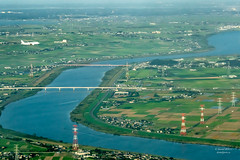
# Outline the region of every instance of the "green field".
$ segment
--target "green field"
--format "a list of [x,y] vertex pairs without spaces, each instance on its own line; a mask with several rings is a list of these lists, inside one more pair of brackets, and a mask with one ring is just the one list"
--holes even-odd
[[[104,60],[161,55],[202,52],[215,49],[208,45],[207,38],[212,35],[221,32],[218,28],[230,25],[239,26],[239,16],[232,12],[210,13],[206,12],[200,15],[194,14],[154,15],[150,16],[126,15],[90,16],[86,18],[80,18],[68,17],[49,20],[43,19],[46,23],[5,25],[0,25],[0,87],[46,86],[64,70],[60,65],[71,63],[87,63]],[[101,131],[119,134],[163,139],[182,142],[200,143],[224,145],[239,147],[239,120],[236,115],[240,112],[239,108],[230,108],[225,110],[222,115],[216,115],[217,110],[211,108],[217,105],[217,98],[223,97],[223,104],[225,108],[230,105],[231,91],[226,89],[239,87],[239,75],[238,69],[231,69],[231,73],[238,77],[230,79],[223,76],[230,74],[226,68],[205,68],[197,67],[195,72],[185,68],[164,68],[165,72],[163,77],[162,68],[147,68],[134,70],[130,69],[129,81],[121,83],[124,85],[157,88],[159,91],[136,91],[135,96],[123,97],[113,97],[113,91],[95,91],[76,108],[71,114],[71,119]],[[12,131],[1,129],[1,134],[5,137],[0,140],[0,144],[6,146],[1,152],[14,151],[14,145],[18,143],[20,151],[43,152],[48,148],[28,143],[23,139],[30,136],[17,133],[8,134]],[[102,115],[116,115],[131,122],[137,122],[141,120],[150,122],[140,130],[136,130],[104,122],[100,117]],[[7,104],[37,93],[32,91],[0,91],[0,112]],[[199,105],[205,103],[205,108],[211,110],[205,117],[209,124],[202,126],[198,124],[199,118]],[[186,125],[189,132],[186,137],[179,137],[181,115],[182,111],[187,114]],[[117,71],[110,71],[101,85],[106,86],[116,84],[119,76],[112,78]],[[20,40],[29,41],[39,41],[40,45],[28,46],[20,45]],[[158,134],[164,128],[174,129],[172,134]],[[43,159],[53,154],[40,154],[36,159]],[[59,159],[63,156],[56,155],[51,159]],[[64,159],[72,159],[70,155],[64,155]],[[29,137],[36,142],[40,138]],[[194,91],[190,90],[201,90],[202,95]],[[67,40],[67,43],[55,42],[63,40]],[[51,145],[60,143],[51,141]],[[209,79],[209,77],[220,77],[215,79]],[[238,96],[240,91],[234,90]],[[32,69],[33,77],[29,76]],[[106,104],[100,101],[109,101]],[[25,21],[23,18],[18,21]],[[229,133],[234,135],[229,137]]]
[[[26,86],[32,86],[35,80],[56,67],[60,64],[73,63],[90,63],[88,62],[110,59],[135,57],[187,53],[199,52],[214,49],[206,43],[209,36],[220,32],[219,28],[228,25],[237,25],[240,17],[234,16],[230,13],[223,13],[219,15],[215,12],[210,14],[196,15],[187,15],[155,16],[135,16],[131,15],[125,16],[109,16],[103,17],[99,16],[95,16],[87,18],[55,19],[44,20],[44,23],[34,24],[1,25],[0,28],[0,77],[1,87],[6,87],[13,86],[17,87]],[[137,80],[145,77],[149,77],[149,74],[160,77],[156,70],[150,70],[151,74],[146,70],[139,74],[131,71],[131,76]],[[157,87],[159,82],[165,82],[165,79],[154,77],[150,77],[152,81],[145,81],[143,85]],[[29,41],[37,41],[41,44],[32,46],[25,46],[20,44],[20,40]],[[7,97],[13,95],[14,93],[0,91],[0,100],[5,101]],[[196,79],[195,83],[191,83],[178,81],[179,86],[190,86],[188,85],[202,86]],[[227,83],[220,80],[216,86],[215,86],[209,81],[208,87],[218,87]],[[181,73],[178,77],[184,76],[190,72],[186,71]],[[31,70],[31,63],[33,66],[32,71],[34,78],[29,77]],[[203,71],[208,75],[214,76],[212,72]],[[65,39],[68,43],[58,43]],[[168,70],[174,75],[175,71]],[[191,74],[199,74],[201,71]],[[5,105],[1,101],[0,105]],[[203,20],[208,23],[202,23]],[[235,81],[230,83],[236,83]]]
[[[105,100],[105,103],[102,103],[97,116],[106,123],[109,123],[122,128],[130,128],[134,130],[139,130],[147,132],[158,133],[167,131],[168,132],[163,134],[179,135],[181,127],[181,119],[182,113],[186,114],[187,137],[192,137],[208,139],[222,140],[230,142],[234,141],[239,143],[240,130],[239,126],[240,122],[238,117],[239,111],[239,105],[237,102],[236,106],[232,106],[232,93],[234,91],[237,99],[240,93],[238,84],[240,75],[238,71],[238,67],[227,67],[227,65],[219,67],[213,67],[207,62],[218,58],[212,57],[209,59],[202,62],[187,59],[182,62],[183,66],[168,66],[163,76],[162,71],[162,67],[150,66],[144,63],[140,65],[132,66],[129,72],[129,77],[127,82],[121,82],[121,86],[122,84],[133,86],[146,87],[147,90],[138,91],[133,97],[129,89],[129,95],[121,96],[112,96]],[[200,124],[200,105],[204,104],[204,114],[205,124]],[[187,66],[190,60],[193,64],[205,63],[205,66],[192,68]],[[218,107],[219,105],[218,98],[222,98],[222,113],[218,115]],[[149,122],[144,125],[136,127],[136,123],[142,122],[145,121]],[[228,77],[229,73],[236,76],[233,78]],[[224,58],[220,60],[224,62]],[[239,57],[234,58],[238,59]]]
[[[0,68],[7,66],[15,67],[18,66],[28,66],[32,63],[34,66],[39,65],[47,65],[55,63],[59,63],[82,60],[86,58],[103,58],[108,56],[112,57],[133,56],[140,56],[158,54],[174,54],[186,52],[198,52],[212,48],[207,43],[206,38],[210,35],[217,33],[218,28],[225,25],[238,23],[239,17],[228,15],[230,14],[220,15],[202,15],[201,17],[194,15],[188,15],[187,17],[183,15],[167,17],[155,16],[151,17],[129,16],[122,17],[110,16],[103,19],[100,17],[95,18],[83,19],[74,19],[61,21],[53,20],[48,20],[47,24],[32,25],[0,26],[0,32],[9,33],[6,35],[0,35],[0,41],[8,44],[1,44],[0,55],[1,53]],[[20,40],[31,41],[38,41],[41,45],[29,46],[20,45]],[[61,41],[66,39],[68,43],[53,43],[56,41]],[[208,25],[200,23],[203,19],[208,22]]]
[[[129,70],[129,79],[125,82],[121,80],[119,84],[123,85],[140,86],[155,90],[146,90],[138,91],[124,90],[129,92],[129,96],[116,96],[112,93],[108,93],[108,96],[102,100],[101,99],[106,92],[95,91],[84,100],[71,114],[71,120],[82,123],[97,130],[111,133],[146,137],[151,138],[157,138],[175,141],[209,144],[223,145],[239,147],[239,118],[237,118],[240,110],[238,102],[235,107],[231,107],[231,97],[233,90],[237,98],[240,93],[239,88],[232,89],[237,86],[234,82],[239,81],[239,74],[236,68],[231,67],[230,72],[238,77],[233,78],[223,77],[221,76],[227,72],[225,67],[207,68],[209,67],[198,67],[196,71],[189,71],[189,68],[181,69],[174,68],[166,70],[168,74],[162,77],[161,70],[152,67],[145,68],[145,66],[136,70],[131,70],[136,66],[132,66]],[[181,127],[181,118],[182,113],[186,114],[187,137],[183,137],[179,135]],[[200,120],[200,105],[204,104],[205,124],[199,124]],[[109,85],[108,82],[115,73],[111,71],[105,75],[104,85]],[[222,105],[223,113],[218,115],[218,98],[222,98]],[[146,121],[147,123],[139,127],[134,127],[135,123],[143,122]],[[188,80],[183,78],[198,78],[195,80]],[[207,85],[202,81],[212,81]],[[210,77],[217,76],[217,79],[210,79]],[[191,88],[189,87],[194,86],[199,83],[198,87]],[[217,83],[220,88],[213,88]],[[211,57],[210,60],[216,59],[216,57]],[[125,79],[125,73],[121,79]],[[181,63],[188,63],[187,60]],[[98,105],[99,101],[104,101]],[[106,118],[111,118],[107,122]],[[185,83],[188,87],[184,87]],[[184,85],[181,87],[178,85]],[[93,114],[90,114],[92,110]]]

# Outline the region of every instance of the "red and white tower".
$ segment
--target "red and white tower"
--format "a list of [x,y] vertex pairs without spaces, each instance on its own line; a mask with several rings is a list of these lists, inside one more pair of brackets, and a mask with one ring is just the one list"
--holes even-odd
[[182,116],[182,120],[181,127],[180,135],[186,135],[186,131],[185,120],[185,115],[183,112]]
[[73,134],[74,132],[73,141],[72,150],[77,151],[78,149],[78,139],[77,135],[78,131],[77,133],[78,128],[77,130],[77,125],[73,125]]
[[200,124],[204,124],[204,108],[205,110],[204,105],[200,105],[201,109],[200,107],[201,111],[201,113]]

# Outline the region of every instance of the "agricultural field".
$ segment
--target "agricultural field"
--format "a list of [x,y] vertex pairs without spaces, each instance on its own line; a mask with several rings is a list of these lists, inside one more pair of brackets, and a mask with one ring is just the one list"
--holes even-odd
[[[175,14],[168,16],[164,16],[156,11],[156,15],[142,16],[140,12],[136,14],[129,13],[124,10],[120,10],[115,14],[110,14],[108,10],[96,10],[87,16],[82,10],[76,11],[69,16],[68,10],[54,10],[43,13],[42,10],[23,10],[23,18],[19,18],[16,14],[11,16],[2,14],[2,21],[0,25],[0,87],[12,87],[33,86],[40,85],[35,83],[45,75],[62,65],[70,63],[86,63],[103,60],[121,58],[128,58],[144,56],[163,55],[186,53],[200,52],[213,49],[213,47],[208,45],[207,39],[210,35],[222,32],[221,27],[230,26],[234,26],[229,30],[236,30],[239,23],[239,17],[231,12],[223,12],[220,17],[219,12],[211,12],[211,14],[203,12],[201,16],[197,14]],[[4,102],[12,95],[16,94],[16,91],[10,92],[0,91],[0,107],[5,106]],[[35,41],[41,43],[38,45],[21,45],[20,40],[27,42]],[[137,78],[147,76],[144,70]],[[148,81],[144,81],[145,85],[149,85]],[[152,86],[158,85],[152,81]],[[225,82],[219,81],[219,86]],[[184,80],[183,85],[188,85]],[[134,76],[134,72],[132,72],[130,76]],[[158,72],[154,69],[152,72]]]
[[[56,15],[62,18],[50,19],[37,19],[37,22],[25,19],[19,22],[13,22],[10,26],[8,23],[0,26],[0,52],[1,56],[0,65],[0,72],[5,67],[10,67],[15,68],[19,66],[30,66],[31,63],[34,66],[40,66],[51,65],[60,63],[75,62],[83,61],[87,59],[122,58],[126,56],[143,56],[200,52],[214,48],[207,45],[207,36],[221,32],[219,28],[232,24],[237,25],[239,22],[239,17],[226,12],[221,16],[214,12],[209,15],[204,13],[200,16],[192,14],[186,15],[157,16],[149,16],[145,17],[136,15],[117,15],[95,16],[88,16],[80,18],[72,17],[65,17],[61,15]],[[36,41],[41,43],[39,45],[29,46],[20,45],[20,40],[29,41]]]
[[[135,130],[164,134],[180,135],[182,113],[185,113],[185,117],[187,132],[187,137],[203,138],[239,142],[240,136],[240,120],[238,116],[240,112],[240,106],[238,100],[240,92],[238,83],[240,75],[239,70],[239,66],[233,66],[233,61],[240,61],[238,56],[232,61],[223,58],[219,60],[215,56],[212,58],[200,61],[193,59],[189,59],[179,62],[170,63],[170,65],[153,65],[149,62],[140,64],[135,64],[129,68],[128,80],[124,82],[122,81],[117,85],[124,86],[135,86],[145,88],[139,91],[124,91],[129,94],[118,94],[114,93],[112,97],[103,102],[97,116],[105,122],[114,125]],[[200,105],[204,105],[204,124],[200,124],[201,112]],[[223,65],[219,66],[220,61]],[[234,93],[234,102],[233,100]]]
[[[37,10],[25,9],[21,18],[10,18],[1,13],[0,32],[0,87],[45,86],[51,82],[61,71],[61,65],[72,63],[87,63],[104,60],[160,55],[203,52],[214,48],[208,45],[207,38],[211,35],[224,31],[220,28],[233,26],[225,30],[239,30],[239,16],[234,12],[222,12],[218,10],[210,13],[205,11],[195,14],[190,13],[184,14],[163,15],[159,14],[146,16],[129,14],[124,11],[112,11],[96,9],[97,13],[86,14],[78,13],[67,10],[46,10]],[[158,88],[158,90],[147,90],[132,92],[127,96],[112,96],[102,104],[98,115],[102,121],[119,126],[119,120],[122,127],[154,133],[179,135],[180,128],[181,114],[186,113],[187,136],[215,139],[221,139],[230,141],[234,140],[239,141],[239,120],[237,116],[240,112],[238,103],[235,107],[230,107],[232,90],[223,90],[238,86],[238,68],[232,68],[230,73],[226,65],[222,68],[198,67],[190,72],[190,67],[184,68],[180,62],[180,67],[172,69],[167,67],[153,68],[130,68],[128,81],[118,84],[128,86],[137,86],[151,88]],[[4,145],[0,152],[10,152],[13,158],[15,144],[18,144],[19,150],[23,152],[51,152],[48,146],[41,146],[44,142],[38,143],[38,138],[32,143],[26,140],[27,134],[19,138],[19,133],[10,137],[8,131],[1,128],[1,137],[0,143]],[[33,92],[17,91],[0,91],[0,112],[9,103],[34,94]],[[71,159],[72,155],[66,155],[54,153],[41,153],[35,159]],[[205,125],[199,125],[201,103],[205,105]],[[218,97],[222,97],[223,113],[218,115],[216,107]],[[20,44],[21,40],[28,42],[36,41],[41,44],[26,46]],[[236,75],[237,77],[229,79],[229,75]],[[240,91],[234,89],[237,97]],[[62,151],[57,142],[58,147],[56,151]],[[51,148],[56,145],[51,142]],[[110,126],[113,131],[117,128]],[[116,12],[124,12],[119,14]]]

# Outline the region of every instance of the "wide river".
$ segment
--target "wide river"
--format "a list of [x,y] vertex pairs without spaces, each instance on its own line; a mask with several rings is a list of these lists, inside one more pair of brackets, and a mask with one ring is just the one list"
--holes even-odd
[[[0,124],[5,128],[48,138],[56,140],[61,140],[65,142],[72,142],[73,133],[72,130],[72,125],[76,123],[70,122],[70,113],[89,93],[89,91],[83,90],[78,90],[74,92],[69,90],[65,90],[60,92],[51,90],[46,92],[42,91],[31,97],[9,104],[3,112],[0,118]],[[79,131],[78,137],[80,144],[115,149],[130,151],[153,154],[179,158],[196,160],[209,159],[213,160],[218,159],[235,159],[239,159],[240,155],[240,150],[222,147],[193,144],[185,144],[170,142],[162,140],[150,139],[126,136],[118,136],[99,132],[82,125],[78,125]],[[209,45],[215,46],[215,50],[210,52],[196,53],[181,55],[173,55],[130,59],[105,61],[99,63],[112,64],[124,64],[128,61],[129,63],[136,62],[141,62],[158,58],[161,59],[166,59],[209,56],[218,55],[235,55],[240,54],[240,32],[234,32],[225,32],[212,36],[208,39]],[[81,67],[81,68],[66,70],[53,81],[49,86],[97,86],[100,84],[105,72],[113,68],[110,67]]]

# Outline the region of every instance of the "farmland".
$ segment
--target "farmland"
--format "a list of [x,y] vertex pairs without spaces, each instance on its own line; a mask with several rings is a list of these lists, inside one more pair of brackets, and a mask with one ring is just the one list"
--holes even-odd
[[[12,87],[33,86],[35,81],[41,77],[47,72],[51,72],[56,68],[65,64],[74,63],[86,63],[103,60],[150,56],[200,52],[214,49],[213,46],[209,46],[207,40],[209,36],[223,31],[232,30],[239,30],[239,17],[233,12],[223,12],[220,16],[217,10],[208,15],[204,12],[193,14],[176,14],[169,16],[163,16],[160,11],[156,11],[156,15],[142,16],[140,12],[136,14],[129,13],[124,15],[125,9],[118,11],[120,14],[112,14],[107,10],[101,10],[97,9],[88,15],[84,15],[85,11],[78,10],[68,16],[68,10],[52,10],[53,14],[49,15],[39,10],[23,10],[20,19],[18,15],[1,14],[3,21],[6,20],[0,27],[0,53],[1,57],[0,62],[0,73],[1,87]],[[1,92],[0,106],[4,106],[4,102],[10,95],[14,95],[16,92]],[[35,41],[40,43],[39,45],[29,46],[19,44],[21,40],[28,42]],[[106,16],[98,16],[99,12],[104,14]],[[200,16],[197,14],[204,14]],[[32,73],[34,75],[29,77]]]
[[[204,139],[210,139],[239,142],[240,131],[239,124],[240,122],[238,116],[240,111],[238,101],[238,97],[240,92],[238,83],[239,79],[239,66],[231,66],[231,61],[224,58],[219,58],[213,57],[209,60],[206,59],[199,61],[192,59],[187,59],[171,66],[151,65],[152,62],[132,65],[129,71],[127,82],[119,82],[119,86],[138,86],[148,89],[131,93],[134,91],[128,91],[129,95],[122,95],[112,94],[112,97],[105,100],[102,104],[98,113],[98,117],[106,123],[124,128],[151,133],[155,133],[171,135],[180,135],[182,113],[186,114],[187,137],[192,137]],[[200,105],[204,105],[204,124],[200,124]],[[219,98],[221,98],[221,113],[219,113]],[[217,66],[220,61],[226,61],[221,66]],[[234,61],[240,60],[236,56]],[[213,64],[208,62],[216,60]],[[233,103],[233,91],[235,95]],[[164,67],[164,75],[162,69]],[[201,65],[197,67],[198,63]]]
[[[207,39],[210,35],[229,30],[239,30],[239,16],[234,12],[226,12],[214,11],[209,14],[204,12],[196,14],[152,15],[147,16],[122,14],[105,14],[108,10],[97,9],[96,12],[103,12],[100,17],[97,13],[87,15],[82,13],[69,14],[68,11],[53,11],[58,13],[53,19],[51,14],[45,16],[22,18],[17,20],[7,17],[6,22],[0,25],[0,73],[1,87],[11,87],[46,86],[65,69],[64,64],[90,63],[103,60],[178,54],[186,53],[194,53],[213,50],[213,46],[208,45]],[[88,99],[84,100],[71,114],[72,121],[76,121],[100,130],[112,133],[163,139],[182,142],[188,142],[223,145],[239,147],[239,104],[231,108],[231,95],[233,90],[238,98],[239,92],[239,68],[230,65],[231,69],[228,69],[227,63],[221,66],[222,62],[208,63],[206,59],[202,62],[206,67],[192,59],[175,63],[180,66],[155,66],[141,67],[149,64],[136,64],[129,68],[129,79],[125,81],[125,77],[121,77],[124,81],[111,80],[113,73],[109,75],[109,80],[104,85],[136,86],[150,88],[150,90],[134,91],[124,91],[130,94],[126,96],[116,96],[113,91],[93,91]],[[38,143],[40,137],[30,137],[30,142],[27,134],[19,137],[20,133],[9,134],[10,130],[1,129],[1,136],[0,143],[4,145],[3,152],[10,152],[13,156],[14,144],[18,144],[22,152],[51,152],[50,148],[57,144],[56,151],[61,151],[61,145],[65,146],[67,151],[71,145],[51,141],[49,146],[38,146],[46,142]],[[0,91],[0,106],[1,112],[7,104],[37,93],[32,91]],[[179,136],[181,116],[182,112],[186,113],[187,136],[183,137]],[[50,153],[42,153],[38,158],[50,157],[56,159],[63,157],[70,160],[73,154],[60,155]],[[199,124],[201,103],[205,105],[205,125]],[[223,114],[217,114],[217,102],[220,97],[222,98]],[[20,44],[21,39],[27,42],[36,41],[41,43],[38,45],[25,46]],[[99,152],[102,157],[106,153],[94,148],[92,153]],[[24,10],[25,14],[29,16],[32,10]],[[198,63],[198,66],[192,67],[190,62]],[[237,77],[230,78],[231,74]],[[219,63],[219,68],[214,64]],[[223,57],[221,61],[227,61]],[[116,152],[106,151],[114,154]]]

